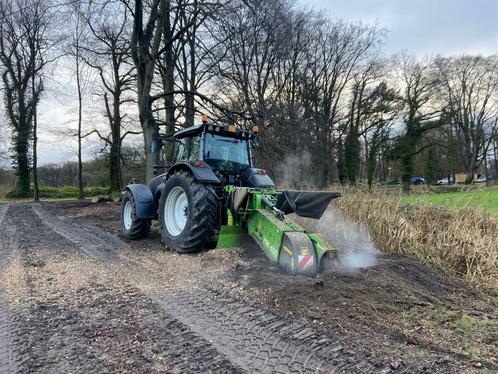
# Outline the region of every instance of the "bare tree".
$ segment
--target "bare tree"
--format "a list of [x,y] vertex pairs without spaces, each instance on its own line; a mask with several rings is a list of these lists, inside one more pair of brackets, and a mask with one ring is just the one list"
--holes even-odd
[[437,65],[442,77],[443,85],[440,92],[450,113],[451,120],[455,127],[457,137],[462,141],[461,156],[467,174],[466,183],[472,183],[477,170],[486,159],[498,130],[498,59],[494,56],[490,57],[472,56],[464,56],[456,58],[438,58]]
[[435,144],[430,143],[424,147],[419,147],[423,135],[430,130],[442,126],[445,122],[440,120],[441,113],[441,109],[434,98],[440,81],[433,61],[417,61],[414,57],[402,54],[396,57],[395,62],[399,76],[399,81],[402,87],[402,98],[404,105],[403,118],[404,132],[399,139],[399,156],[401,163],[403,188],[405,192],[410,192],[411,179],[415,171],[415,156],[424,150]]
[[86,20],[91,12],[92,1],[88,2],[84,0],[75,0],[67,4],[65,15],[66,19],[65,24],[67,31],[65,47],[66,51],[67,61],[73,70],[76,83],[77,103],[77,130],[76,134],[77,142],[78,173],[77,171],[78,195],[79,199],[84,199],[83,163],[82,158],[82,142],[85,136],[83,132],[83,109],[84,103],[88,89],[91,83],[91,72],[84,59],[86,52],[85,48],[89,35],[89,30]]
[[[43,87],[40,74],[46,63],[44,52],[47,47],[46,40],[48,20],[48,7],[44,0],[25,0],[5,1],[1,0],[0,5],[0,59],[2,66],[1,70],[6,112],[13,131],[13,160],[16,167],[16,174],[17,178],[16,187],[18,196],[30,196],[30,170],[31,164],[30,141],[33,136],[33,122],[36,117],[36,109]],[[35,183],[37,188],[37,180],[35,176]],[[36,135],[34,145],[36,149]]]
[[[399,98],[395,89],[389,86],[384,78],[387,70],[386,61],[375,59],[370,61],[356,73],[352,83],[350,108],[346,121],[346,133],[344,139],[344,160],[343,171],[339,170],[341,181],[355,184],[361,175],[362,150],[367,162],[367,179],[371,187],[375,171],[375,163],[377,155],[383,141],[388,139],[388,127],[399,113]],[[363,147],[360,141],[363,140]]]
[[121,157],[121,150],[124,139],[129,133],[137,134],[141,133],[125,128],[125,118],[128,114],[121,108],[127,103],[133,102],[129,94],[134,82],[134,67],[131,62],[130,49],[130,40],[127,28],[128,22],[127,8],[118,4],[107,4],[96,9],[96,13],[91,14],[87,20],[91,35],[83,48],[87,52],[83,58],[88,65],[97,71],[100,79],[101,93],[98,94],[102,96],[105,110],[105,116],[108,120],[109,132],[103,135],[98,128],[93,129],[88,135],[95,132],[109,150],[109,167],[110,187],[112,191],[118,191],[122,186]]
[[[211,30],[221,10],[224,6],[224,1],[195,0],[189,2],[167,3],[166,11],[169,16],[165,20],[163,30],[162,55],[157,61],[157,75],[161,77],[157,90],[162,93],[153,97],[156,112],[164,110],[165,115],[164,119],[165,135],[171,136],[178,127],[188,127],[194,124],[195,115],[200,113],[199,106],[211,113],[211,108],[207,107],[204,99],[200,99],[200,89],[212,76],[212,49],[213,39],[211,35]],[[168,143],[165,150],[166,162],[171,152],[172,143]],[[159,101],[160,97],[164,101]]]
[[[140,122],[142,127],[144,140],[146,160],[146,179],[152,178],[154,164],[158,162],[160,153],[156,145],[156,138],[159,132],[159,128],[154,116],[153,101],[175,93],[173,92],[153,97],[151,93],[154,81],[155,68],[159,59],[163,53],[167,52],[173,43],[198,21],[197,17],[191,17],[192,21],[179,28],[166,30],[167,20],[171,15],[172,1],[168,0],[153,0],[149,3],[142,0],[136,0],[132,7],[127,0],[122,0],[128,7],[133,17],[133,27],[131,39],[131,54],[136,68],[137,84],[137,99]],[[190,1],[178,1],[175,6],[187,10],[192,9]],[[199,6],[193,12],[200,12]]]
[[216,75],[219,80],[218,89],[224,93],[224,98],[241,111],[247,113],[249,117],[253,118],[255,123],[267,128],[271,125],[268,120],[273,107],[283,89],[284,82],[279,82],[276,78],[276,71],[277,63],[285,58],[286,22],[286,13],[291,11],[285,1],[265,2],[253,0],[249,1],[236,1],[231,4],[230,12],[219,21],[215,35],[219,44],[217,53],[224,56],[216,67]]

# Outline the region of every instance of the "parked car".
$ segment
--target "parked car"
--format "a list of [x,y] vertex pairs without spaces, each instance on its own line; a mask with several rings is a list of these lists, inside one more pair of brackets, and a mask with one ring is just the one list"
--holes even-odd
[[476,179],[476,183],[486,183],[486,176],[480,176],[480,177]]
[[425,184],[425,179],[421,177],[417,176],[413,176],[411,179],[411,183],[414,185],[420,185]]
[[437,181],[437,185],[447,185],[454,184],[452,180],[450,180],[452,179],[447,177]]

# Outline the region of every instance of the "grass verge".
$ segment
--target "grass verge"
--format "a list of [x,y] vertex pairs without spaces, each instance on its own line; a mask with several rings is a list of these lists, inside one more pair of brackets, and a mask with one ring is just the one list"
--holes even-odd
[[407,196],[403,198],[404,202],[412,205],[419,206],[424,203],[431,203],[436,205],[445,207],[453,211],[464,208],[474,208],[481,209],[486,212],[494,215],[498,217],[498,186],[486,189],[474,190],[463,192],[436,193],[432,194],[417,195]]

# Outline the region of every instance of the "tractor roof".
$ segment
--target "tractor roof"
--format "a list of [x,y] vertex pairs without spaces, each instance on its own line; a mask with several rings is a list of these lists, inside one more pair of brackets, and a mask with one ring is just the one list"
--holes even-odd
[[179,139],[183,138],[196,136],[203,132],[203,130],[209,133],[216,134],[222,136],[230,137],[240,139],[252,139],[255,137],[255,133],[251,131],[246,131],[241,129],[234,125],[227,125],[221,126],[205,123],[197,125],[183,129],[179,131],[174,134],[174,138]]
[[174,134],[174,137],[179,139],[182,138],[188,137],[195,136],[201,133],[204,126],[204,124],[199,124],[201,125],[196,125],[191,127],[185,128],[179,131]]

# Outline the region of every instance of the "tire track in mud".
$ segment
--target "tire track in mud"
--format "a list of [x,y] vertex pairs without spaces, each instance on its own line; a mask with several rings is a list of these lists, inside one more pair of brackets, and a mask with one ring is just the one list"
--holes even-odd
[[66,222],[48,212],[40,204],[35,204],[31,207],[41,221],[52,230],[72,243],[76,245],[88,255],[92,257],[102,258],[113,257],[117,254],[113,250],[120,248],[126,248],[128,245],[112,235],[102,232],[95,228],[91,228],[84,225],[77,226],[68,222]]
[[[234,299],[227,294],[219,295],[204,288],[181,293],[161,292],[153,292],[149,295],[155,303],[203,340],[208,341],[224,356],[237,366],[249,372],[270,373],[338,373],[338,359],[344,348],[305,323],[288,320],[276,314]],[[96,227],[87,227],[80,223],[78,227],[68,222],[63,222],[37,205],[33,210],[55,231],[78,246],[90,256],[102,256],[103,249],[107,245],[106,253],[110,254],[109,249],[130,248],[128,244]],[[151,272],[161,275],[160,270],[152,269],[134,259],[124,256],[112,256],[113,260],[119,261],[126,267],[143,269],[142,273]],[[80,245],[86,242],[93,243],[92,251]],[[340,372],[347,370],[347,364],[342,363]]]
[[[2,283],[0,278],[0,374],[15,374],[17,371],[17,366],[13,335],[13,327],[10,314],[9,307],[3,296]],[[15,243],[15,228],[13,228],[5,222],[9,208],[9,205],[0,205],[0,275],[2,272],[5,264],[6,256],[14,249]]]
[[[195,373],[202,372],[236,373],[244,372],[239,366],[235,365],[216,349],[214,345],[194,332],[174,316],[164,309],[153,299],[131,284],[124,277],[125,283],[117,282],[118,290],[98,284],[99,280],[95,279],[95,285],[78,293],[83,296],[87,294],[90,299],[101,298],[108,300],[117,299],[113,303],[120,311],[118,317],[106,312],[107,304],[98,307],[93,313],[104,313],[110,320],[96,322],[102,331],[100,340],[104,339],[108,330],[113,331],[123,329],[128,325],[133,325],[138,320],[134,314],[147,316],[144,320],[149,322],[144,326],[154,333],[150,338],[155,345],[152,350],[153,354],[166,355],[161,364],[163,369],[153,368],[161,372]],[[46,241],[55,240],[51,232],[69,244],[85,255],[104,264],[108,270],[117,271],[112,265],[139,266],[118,256],[116,250],[120,248],[129,248],[128,244],[111,235],[89,224],[73,224],[62,220],[48,212],[40,205],[29,206],[23,214],[27,215],[31,213],[35,220],[43,224],[48,228],[39,244],[43,246]],[[144,351],[146,358],[141,368],[130,372],[151,372],[152,368],[144,369],[150,360],[150,352]],[[75,316],[68,327],[77,324],[78,313],[82,312],[87,307],[85,302],[80,307],[72,311]],[[115,322],[124,317],[127,312],[129,321],[125,324]],[[29,236],[30,225],[25,225],[23,235]],[[57,315],[57,310],[48,309],[44,312],[44,316],[51,313]],[[90,289],[99,289],[99,293],[93,297]],[[44,363],[35,363],[36,367],[44,370]],[[117,368],[115,372],[129,372],[131,370]],[[120,292],[124,291],[125,297],[115,296]],[[139,336],[143,331],[138,331],[135,336]],[[38,231],[40,225],[36,224]],[[47,322],[51,321],[51,316]],[[52,365],[52,361],[47,364]]]
[[218,295],[206,289],[169,295],[156,296],[155,300],[166,310],[177,318],[199,335],[213,342],[217,349],[243,368],[249,372],[268,373],[335,373],[339,371],[332,361],[338,357],[343,349],[341,345],[333,343],[331,339],[321,334],[305,323],[290,321],[270,311],[250,306],[246,303],[235,300],[227,294]]

